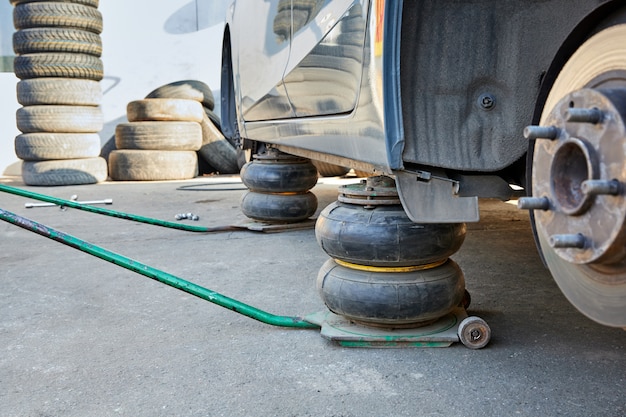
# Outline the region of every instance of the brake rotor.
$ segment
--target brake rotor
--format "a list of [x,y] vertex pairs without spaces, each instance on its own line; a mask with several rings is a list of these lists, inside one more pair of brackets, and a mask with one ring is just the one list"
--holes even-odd
[[561,290],[571,303],[589,318],[608,326],[626,327],[626,204],[624,186],[626,182],[626,46],[626,25],[622,24],[604,29],[587,40],[566,63],[553,85],[545,104],[540,126],[529,127],[526,135],[534,140],[532,175],[533,197],[527,200],[530,209],[534,209],[534,225],[537,231],[538,243],[548,267]]

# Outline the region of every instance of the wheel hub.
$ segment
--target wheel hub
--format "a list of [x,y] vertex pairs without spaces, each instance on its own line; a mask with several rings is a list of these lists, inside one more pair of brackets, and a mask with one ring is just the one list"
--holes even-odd
[[549,136],[537,142],[533,164],[534,195],[543,202],[542,210],[535,211],[537,227],[541,229],[549,239],[549,244],[562,259],[575,264],[614,264],[624,260],[626,253],[626,204],[623,187],[626,182],[626,151],[624,141],[626,129],[626,89],[597,90],[593,89],[582,89],[566,95],[551,111],[545,121],[552,128],[553,136],[542,131],[542,136]]

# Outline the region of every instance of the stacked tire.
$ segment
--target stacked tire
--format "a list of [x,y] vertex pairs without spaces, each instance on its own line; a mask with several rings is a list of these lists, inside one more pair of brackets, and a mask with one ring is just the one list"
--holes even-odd
[[215,102],[213,94],[210,88],[207,84],[197,80],[181,80],[164,85],[147,94],[146,99],[158,98],[195,100],[201,104],[204,113],[200,122],[202,130],[202,144],[198,152],[199,158],[208,165],[206,172],[216,172],[222,174],[234,174],[239,173],[238,157],[235,143],[230,142],[223,134],[220,127],[221,123],[219,118],[214,112]]
[[22,178],[27,185],[40,185],[45,186],[87,184],[104,181],[107,177],[107,162],[100,156],[100,141],[98,133],[103,127],[103,116],[100,107],[102,94],[99,82],[103,76],[101,31],[103,26],[102,16],[98,10],[98,0],[35,1],[31,0],[9,0],[14,6],[13,18],[16,31],[13,36],[13,46],[16,56],[13,69],[20,80],[17,85],[17,98],[22,107],[16,113],[17,128],[23,133],[15,137],[15,153],[22,161]]
[[108,161],[110,177],[118,181],[137,181],[180,180],[194,178],[198,173],[198,160],[196,152],[202,147],[202,130],[201,123],[206,116],[201,103],[195,100],[174,98],[149,98],[130,102],[127,106],[128,123],[121,123],[116,126],[115,137],[116,150],[111,151]]

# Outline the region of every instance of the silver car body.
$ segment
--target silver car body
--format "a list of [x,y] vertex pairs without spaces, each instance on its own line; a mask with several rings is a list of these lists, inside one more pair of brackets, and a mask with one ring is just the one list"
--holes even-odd
[[[231,33],[234,83],[242,136],[283,146],[286,151],[344,164],[357,161],[366,168],[389,173],[394,166],[388,159],[385,139],[382,85],[382,14],[382,2],[361,0],[309,1],[295,1],[292,9],[289,0],[272,0],[233,3],[231,20],[236,32]],[[292,26],[281,25],[281,21],[294,21]],[[378,33],[379,39],[370,35]]]
[[270,144],[286,152],[365,171],[395,175],[404,209],[415,222],[479,221],[477,197],[509,198],[513,193],[508,183],[524,184],[528,143],[521,134],[525,126],[538,121],[545,92],[577,40],[588,35],[589,27],[621,4],[614,1],[581,0],[574,8],[569,0],[513,0],[473,2],[454,0],[389,1],[373,0],[235,0],[230,6],[225,36],[223,78],[232,79],[222,112],[227,131],[235,124],[241,138]]
[[[620,269],[596,269],[593,263],[578,265],[565,255],[586,248],[587,236],[581,245],[580,224],[584,225],[589,241],[614,231],[614,224],[598,224],[559,208],[579,199],[585,180],[595,178],[596,155],[612,156],[613,148],[583,146],[575,163],[565,144],[559,158],[553,154],[563,141],[556,141],[554,146],[543,146],[541,140],[557,138],[557,133],[525,138],[522,133],[527,125],[539,125],[543,116],[555,111],[554,103],[567,99],[557,110],[556,125],[581,122],[564,116],[575,104],[568,94],[592,95],[603,89],[618,89],[622,95],[626,84],[626,3],[620,0],[275,0],[237,0],[232,3],[225,30],[222,73],[222,126],[227,136],[240,142],[244,149],[262,142],[288,153],[367,171],[393,175],[404,210],[415,223],[447,223],[479,221],[478,197],[508,199],[514,195],[511,184],[524,185],[532,196],[532,185],[542,194],[525,200],[540,251],[565,294],[583,313],[602,323],[623,328],[626,273],[621,259]],[[623,130],[615,129],[606,144],[624,143]],[[558,215],[560,228],[549,236],[544,230]],[[622,240],[607,242],[607,246],[623,255]],[[579,68],[590,79],[583,84],[571,68]],[[598,210],[604,210],[603,200],[587,196]],[[616,198],[617,205],[626,204],[623,194],[605,191]],[[599,127],[585,132],[590,138],[603,132]],[[575,243],[559,246],[563,235]],[[544,172],[538,183],[536,172]]]

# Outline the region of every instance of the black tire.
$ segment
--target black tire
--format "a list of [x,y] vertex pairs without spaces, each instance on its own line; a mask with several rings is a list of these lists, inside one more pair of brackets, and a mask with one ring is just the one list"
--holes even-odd
[[356,264],[374,266],[410,266],[423,265],[445,260],[460,248],[466,236],[466,225],[462,223],[438,224],[419,224],[411,222],[401,205],[379,206],[369,209],[359,205],[334,202],[321,211],[316,224],[315,231],[318,244],[330,257]]
[[113,134],[102,146],[100,152],[100,157],[104,158],[107,162],[108,165],[109,155],[112,151],[116,150],[115,139],[115,135]]
[[307,160],[303,162],[298,159],[292,163],[286,162],[277,162],[265,163],[261,161],[252,161],[244,165],[240,173],[242,181],[251,191],[272,193],[295,192],[304,192],[309,190],[315,186],[318,178],[316,167]]
[[198,152],[204,160],[210,165],[217,169],[220,174],[234,174],[239,173],[239,168],[237,158],[237,151],[225,138],[221,132],[210,120],[205,114],[201,123],[202,135],[202,145]]
[[[99,0],[53,0],[55,2],[63,2],[80,4],[88,6],[97,8],[99,5]],[[37,2],[46,2],[51,0],[10,0],[10,3],[15,6],[21,4]]]
[[191,151],[166,151],[144,150],[115,150],[110,152],[109,157],[109,166],[110,176],[113,180],[124,181],[146,181],[169,180],[181,180],[194,178],[198,172],[197,156],[195,152]]
[[433,321],[446,315],[459,305],[463,297],[465,286],[464,277],[460,268],[451,260],[434,268],[404,272],[381,272],[353,269],[339,265],[335,260],[329,259],[320,269],[317,280],[317,289],[322,299],[330,311],[354,321],[374,326],[395,327],[419,326]]
[[17,128],[24,133],[48,132],[53,133],[97,133],[103,128],[103,116],[100,108],[91,106],[73,106],[39,105],[19,108],[16,113]]
[[14,71],[16,76],[21,79],[26,79],[44,77],[75,78],[93,80],[98,81],[102,79],[104,71],[102,60],[95,56],[84,54],[54,53],[39,53],[17,56],[14,60]]
[[242,196],[241,207],[243,214],[250,218],[266,222],[279,223],[296,223],[307,219],[314,214],[317,208],[317,199],[315,195],[310,192],[294,194],[278,194],[260,193],[248,191]]
[[209,119],[214,125],[216,127],[221,131],[221,121],[219,117],[211,110],[205,107],[203,107],[205,112]]
[[107,180],[107,166],[106,162],[103,158],[97,157],[95,158],[71,159],[61,160],[35,161],[26,161],[22,163],[22,177],[25,184],[37,186],[51,186],[72,185],[91,184],[101,182]]
[[13,14],[13,20],[15,29],[19,30],[37,27],[61,27],[85,30],[98,34],[102,33],[103,27],[103,22],[101,13],[96,8],[80,4],[65,2],[35,2],[33,3],[26,3],[17,5],[14,9]]
[[151,99],[138,100],[130,102],[127,106],[127,117],[129,122],[144,121],[189,121],[199,123],[202,121],[204,114],[203,106],[198,102],[194,100],[184,99],[169,99],[149,98]]
[[27,161],[91,158],[99,156],[100,152],[100,139],[98,134],[48,133],[30,133],[16,136],[14,144],[16,155],[21,159]]
[[46,105],[98,106],[102,100],[102,90],[98,81],[77,79],[73,78],[36,78],[32,79],[22,80],[17,83],[17,101],[24,106]]
[[145,98],[178,98],[195,100],[200,102],[210,110],[214,110],[215,100],[212,92],[209,86],[204,82],[196,80],[183,80],[170,83],[163,86],[159,87],[148,94]]
[[175,151],[196,151],[200,149],[202,145],[202,130],[199,124],[195,122],[157,121],[143,121],[139,122],[121,123],[116,126],[115,137],[116,149],[123,149],[152,150]]
[[66,28],[54,28],[45,27],[41,28],[34,28],[19,30],[13,34],[13,48],[15,53],[19,55],[34,53],[50,52],[63,53],[82,53],[95,56],[100,57],[102,53],[102,42],[100,36],[91,32],[82,30]]
[[332,177],[343,176],[347,174],[350,170],[350,168],[345,167],[324,162],[316,160],[312,160],[312,164],[316,167],[318,172],[321,177]]

